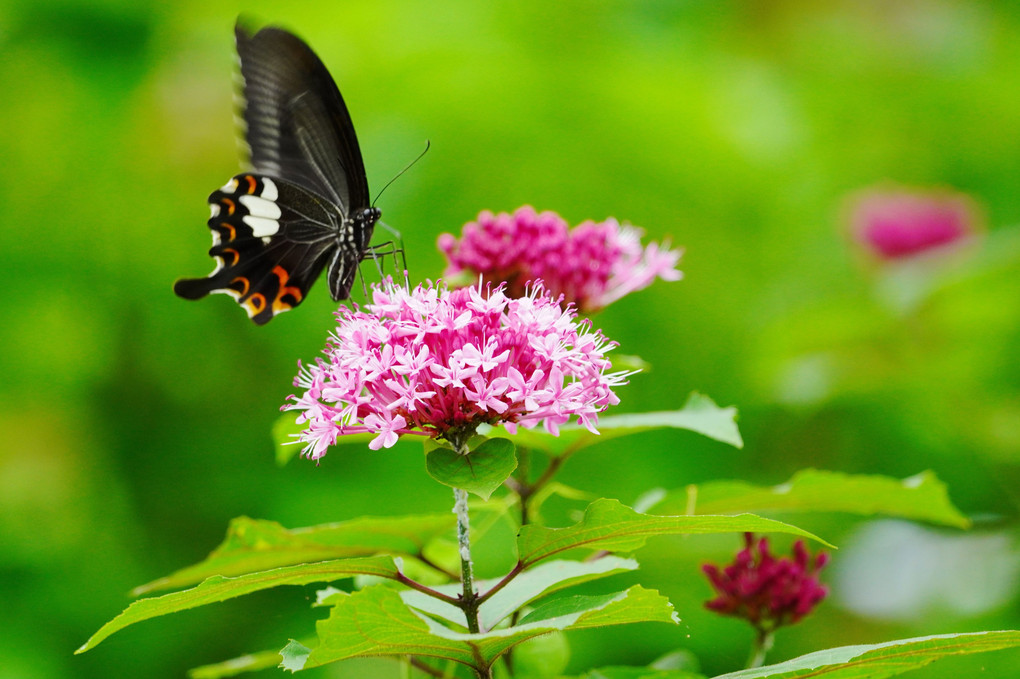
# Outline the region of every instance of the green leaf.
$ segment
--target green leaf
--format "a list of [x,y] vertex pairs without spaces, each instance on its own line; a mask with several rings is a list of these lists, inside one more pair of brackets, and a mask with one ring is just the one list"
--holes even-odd
[[234,658],[218,663],[200,666],[189,670],[188,675],[190,679],[220,679],[224,677],[231,677],[246,673],[279,666],[281,659],[281,652],[277,650],[267,650]]
[[118,616],[104,625],[82,646],[75,653],[82,653],[94,647],[113,633],[133,624],[156,617],[214,603],[283,585],[303,585],[319,582],[330,582],[358,575],[373,575],[385,578],[396,578],[399,572],[393,558],[387,556],[356,559],[343,559],[281,568],[235,577],[216,576],[209,578],[194,588],[134,602]]
[[461,455],[448,447],[437,447],[429,451],[426,456],[427,471],[434,479],[445,485],[469,491],[487,500],[495,490],[501,486],[516,468],[517,462],[514,444],[504,438],[493,438],[484,441],[467,455]]
[[515,647],[513,658],[513,673],[514,679],[551,679],[560,677],[565,670],[570,660],[570,650],[565,634],[560,631],[554,631],[525,641]]
[[312,650],[311,648],[295,640],[291,640],[280,652],[282,659],[279,667],[294,672],[303,669]]
[[215,575],[233,576],[286,566],[342,558],[387,554],[399,556],[418,556],[428,542],[454,529],[456,517],[448,512],[443,514],[401,517],[363,517],[348,521],[303,528],[288,529],[275,522],[241,517],[232,520],[225,539],[204,561],[137,588],[131,593],[136,596],[153,591],[186,587]]
[[[520,574],[480,606],[479,623],[483,632],[492,629],[515,611],[538,598],[578,584],[637,569],[638,565],[634,560],[609,556],[588,562],[570,561],[552,561],[541,564]],[[461,626],[467,625],[463,612],[457,607],[413,590],[400,592],[405,603],[419,610]],[[462,586],[458,583],[432,588],[448,595],[455,596],[462,591]],[[477,590],[483,594],[498,583],[500,578],[476,582]]]
[[885,515],[965,528],[971,524],[951,503],[945,485],[930,470],[902,480],[876,475],[856,475],[809,469],[797,473],[789,482],[773,487],[757,486],[741,481],[713,482],[670,492],[652,508],[654,513],[673,514],[689,513],[706,514],[722,514],[752,511],[844,512],[865,515]]
[[692,431],[739,448],[743,448],[743,442],[735,421],[737,412],[733,407],[720,408],[707,396],[693,392],[681,410],[609,416],[598,419],[598,436],[577,425],[562,425],[558,437],[536,430],[520,429],[510,438],[519,445],[541,450],[554,457],[570,454],[589,446],[619,437],[662,428],[672,428]]
[[519,533],[518,542],[519,558],[524,568],[543,559],[566,550],[577,548],[623,552],[633,551],[643,546],[649,537],[661,535],[721,533],[725,532],[788,533],[813,539],[831,547],[829,543],[808,532],[791,525],[748,514],[736,516],[657,516],[640,514],[616,500],[600,499],[589,505],[582,520],[573,526],[556,529],[533,525],[524,526]]
[[298,413],[294,412],[285,412],[275,420],[270,431],[274,443],[275,457],[278,466],[284,466],[296,455],[301,452],[302,446],[296,437],[303,431],[304,425],[297,424],[296,420]]
[[633,355],[621,354],[614,351],[610,355],[613,371],[651,371],[652,365],[637,355]]
[[895,641],[871,645],[848,646],[815,652],[778,664],[720,675],[717,679],[795,679],[799,677],[829,677],[833,679],[882,679],[908,672],[949,656],[984,652],[1020,646],[1020,631],[1013,630],[930,636]]
[[332,609],[329,618],[318,622],[319,645],[313,649],[304,661],[300,662],[300,651],[291,654],[292,663],[287,669],[305,669],[353,657],[376,655],[411,655],[436,657],[475,667],[490,667],[498,657],[517,644],[552,631],[642,622],[677,622],[672,605],[659,593],[636,586],[622,592],[599,597],[571,597],[540,608],[530,616],[531,622],[482,634],[467,634],[453,631],[428,618],[424,618],[405,605],[397,592],[385,587],[373,587],[355,592],[341,599]]
[[704,675],[683,670],[660,670],[649,667],[631,667],[615,666],[596,669],[585,675],[583,679],[705,679]]
[[[283,467],[296,455],[300,453],[303,447],[296,437],[304,430],[306,425],[295,423],[298,413],[294,411],[287,411],[274,421],[271,430],[271,436],[274,442],[275,458],[278,465]],[[360,433],[341,436],[336,445],[367,445],[376,435],[372,433]]]

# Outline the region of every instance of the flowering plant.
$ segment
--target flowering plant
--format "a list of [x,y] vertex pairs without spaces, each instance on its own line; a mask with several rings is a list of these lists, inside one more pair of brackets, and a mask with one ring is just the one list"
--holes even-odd
[[[482,213],[459,241],[448,235],[439,242],[451,261],[449,273],[470,271],[483,279],[459,290],[431,283],[406,288],[384,279],[363,307],[341,307],[321,358],[301,366],[285,411],[291,423],[278,442],[320,461],[337,442],[364,440],[372,450],[392,449],[402,437],[424,441],[425,469],[431,478],[453,489],[453,513],[363,518],[299,529],[244,518],[234,519],[224,543],[202,562],[136,589],[136,595],[171,588],[179,591],[138,600],[96,632],[78,651],[88,651],[116,631],[150,618],[282,585],[322,584],[314,605],[329,609],[313,636],[193,671],[195,677],[218,678],[278,665],[293,672],[372,655],[390,658],[402,677],[558,677],[567,667],[566,631],[650,622],[676,626],[680,617],[665,594],[635,584],[606,593],[579,593],[576,587],[639,569],[633,556],[651,536],[744,533],[746,545],[730,567],[704,567],[718,596],[706,605],[713,611],[747,620],[756,631],[748,668],[720,679],[820,676],[892,676],[949,655],[1020,646],[1020,631],[956,634],[829,650],[762,667],[775,628],[806,619],[827,593],[817,576],[827,556],[810,557],[803,539],[829,544],[805,529],[751,511],[880,513],[964,528],[969,522],[948,502],[943,485],[929,473],[905,481],[807,470],[774,489],[722,481],[651,492],[631,506],[603,497],[578,510],[575,524],[547,527],[541,505],[554,494],[569,502],[587,495],[554,480],[566,463],[598,442],[655,429],[693,431],[728,446],[743,446],[733,410],[694,392],[680,408],[625,415],[608,414],[631,374],[613,370],[606,354],[617,345],[575,312],[591,312],[659,278],[676,280],[678,252],[640,245],[637,233],[614,222],[586,223],[570,232],[558,216],[523,208],[511,216]],[[593,669],[585,678],[654,677],[665,679],[703,679],[685,648],[638,667]],[[512,524],[514,533],[496,551],[510,560],[485,566],[494,577],[476,578],[470,517]],[[774,558],[764,537],[754,544],[751,533],[795,536],[794,559]]]
[[619,401],[611,389],[625,381],[625,373],[611,373],[606,352],[614,346],[586,322],[575,322],[573,310],[564,310],[536,284],[528,294],[515,300],[506,296],[501,288],[485,289],[480,285],[453,291],[428,284],[408,290],[388,282],[374,289],[373,302],[363,311],[342,307],[337,313],[338,325],[325,352],[328,358],[303,367],[295,383],[306,391],[283,409],[301,411],[297,421],[308,425],[300,436],[306,456],[318,460],[340,435],[364,432],[377,433],[369,448],[392,447],[400,434],[418,434],[458,441],[473,434],[479,425],[503,423],[512,431],[541,423],[552,434],[573,415],[592,432],[599,412]]
[[510,296],[521,296],[531,282],[542,279],[549,291],[585,312],[596,311],[632,292],[649,286],[658,278],[669,281],[679,280],[682,274],[675,268],[682,253],[653,243],[641,248],[641,231],[611,218],[600,224],[589,220],[571,229],[563,218],[551,211],[537,213],[531,206],[523,206],[511,214],[482,211],[476,221],[465,225],[460,240],[448,233],[441,235],[437,244],[449,261],[445,274],[449,277],[464,273],[482,276],[485,281],[506,283]]

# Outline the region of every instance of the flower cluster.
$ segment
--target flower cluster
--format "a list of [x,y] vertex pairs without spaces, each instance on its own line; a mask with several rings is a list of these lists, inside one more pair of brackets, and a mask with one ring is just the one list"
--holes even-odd
[[721,570],[715,565],[707,564],[702,567],[719,596],[706,603],[706,607],[722,614],[744,618],[760,631],[769,632],[782,625],[795,623],[813,610],[827,595],[828,589],[819,583],[816,574],[828,561],[828,553],[819,553],[813,560],[801,540],[794,543],[794,559],[776,558],[769,552],[767,538],[761,538],[755,546],[752,533],[746,533],[745,548],[738,552],[734,563]]
[[953,192],[923,192],[900,189],[875,189],[861,194],[854,200],[851,209],[850,226],[853,238],[863,247],[882,260],[900,260],[938,249],[943,249],[962,242],[978,232],[979,217],[975,204],[967,195]]
[[469,272],[492,284],[505,283],[508,296],[520,297],[531,283],[541,280],[552,295],[562,295],[564,302],[573,304],[583,312],[595,311],[632,292],[648,286],[657,278],[676,281],[683,275],[675,268],[682,252],[661,247],[654,243],[641,248],[641,230],[617,222],[611,218],[601,223],[587,221],[570,230],[566,221],[554,212],[537,213],[531,206],[523,206],[512,214],[481,212],[476,221],[465,225],[460,240],[448,233],[439,237],[438,245],[449,261],[445,276]]
[[343,307],[337,312],[338,324],[324,351],[326,358],[300,368],[294,385],[305,391],[282,408],[301,411],[297,421],[308,426],[299,436],[304,455],[318,460],[340,435],[369,432],[377,435],[369,445],[373,449],[393,446],[400,434],[418,434],[450,439],[470,436],[481,423],[531,427],[541,423],[554,434],[572,415],[593,432],[599,412],[618,402],[612,387],[624,383],[627,373],[610,373],[606,352],[615,345],[584,321],[577,323],[573,309],[564,310],[537,284],[523,298],[509,299],[500,288],[486,289],[480,285],[452,291],[428,284],[409,291],[387,280],[373,288],[373,302],[362,310]]

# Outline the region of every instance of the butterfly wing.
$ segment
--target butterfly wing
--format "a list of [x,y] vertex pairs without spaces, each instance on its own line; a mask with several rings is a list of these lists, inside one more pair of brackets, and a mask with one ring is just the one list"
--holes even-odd
[[209,197],[212,214],[208,222],[214,243],[209,253],[216,261],[216,269],[205,278],[177,280],[174,287],[176,295],[189,299],[198,299],[210,293],[225,293],[234,298],[257,325],[265,324],[275,316],[300,304],[326,264],[343,250],[336,242],[337,216],[333,209],[319,197],[294,184],[260,175],[248,173],[236,176]]
[[246,125],[245,139],[250,150],[250,162],[253,172],[284,178],[336,203],[345,216],[370,204],[366,174],[352,121],[337,86],[321,61],[304,42],[292,34],[279,28],[267,27],[252,36],[239,24],[235,30],[242,82],[243,100],[241,114]]

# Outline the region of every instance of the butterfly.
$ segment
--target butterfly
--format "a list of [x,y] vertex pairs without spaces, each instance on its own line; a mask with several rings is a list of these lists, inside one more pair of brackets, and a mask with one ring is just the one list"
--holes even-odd
[[180,279],[174,284],[174,292],[185,299],[198,299],[213,292],[231,295],[257,325],[265,324],[278,314],[298,306],[325,268],[331,296],[336,302],[348,298],[360,262],[366,257],[372,232],[382,212],[371,204],[365,170],[353,124],[337,85],[320,59],[300,38],[282,29],[269,26],[252,35],[238,23],[235,32],[242,84],[240,118],[248,151],[250,170],[237,175],[208,197],[213,245],[208,254],[216,260],[216,267],[206,278]]

